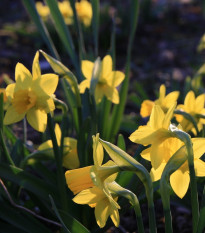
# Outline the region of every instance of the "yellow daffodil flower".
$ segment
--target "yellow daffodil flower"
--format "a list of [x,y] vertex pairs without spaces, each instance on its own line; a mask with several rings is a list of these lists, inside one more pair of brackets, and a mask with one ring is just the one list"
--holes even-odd
[[[63,165],[65,167],[68,169],[74,169],[79,167],[80,165],[80,164],[77,152],[77,140],[73,138],[67,137],[65,137],[64,140]],[[51,148],[53,148],[52,140],[48,140],[40,145],[38,148],[38,150],[43,150]],[[57,123],[55,126],[55,133],[58,145],[59,146],[60,146],[61,140],[61,130],[59,125]]]
[[[205,119],[199,118],[197,118],[197,114],[205,115],[205,110],[204,106],[205,102],[205,94],[202,94],[195,98],[195,95],[193,91],[189,91],[186,96],[185,99],[184,104],[181,104],[177,106],[177,110],[178,109],[187,113],[191,115],[195,120],[199,131],[202,130],[203,126],[204,123],[205,125]],[[197,134],[193,124],[191,122],[181,115],[176,114],[176,119],[180,124],[184,130],[185,131],[187,132],[192,131],[195,135]]]
[[166,113],[171,106],[177,101],[179,95],[179,91],[174,91],[166,95],[166,89],[165,85],[161,85],[160,88],[159,93],[159,97],[158,99],[154,101],[148,100],[144,100],[141,105],[140,114],[142,117],[146,117],[150,116],[152,109],[154,105],[155,104],[160,106],[165,113]]
[[112,195],[108,188],[108,183],[112,183],[116,179],[119,168],[114,162],[110,160],[106,163],[102,165],[103,160],[104,156],[103,148],[99,140],[99,135],[93,137],[93,149],[94,165],[82,168],[72,170],[65,172],[66,181],[68,186],[74,194],[79,194],[72,200],[79,204],[87,204],[92,207],[95,207],[95,215],[97,223],[101,228],[104,227],[108,217],[110,216],[112,219],[114,224],[117,226],[119,225],[119,218],[118,209],[120,208],[116,201],[116,197]]
[[43,20],[47,20],[49,15],[50,15],[50,11],[48,6],[43,4],[42,2],[36,2],[36,8],[39,14],[42,18]]
[[7,99],[5,88],[0,88],[0,93],[3,93],[3,102],[6,103]]
[[92,7],[90,2],[86,0],[81,0],[80,2],[76,2],[75,5],[77,14],[79,19],[86,27],[90,26],[92,18]]
[[[158,150],[159,156],[163,157],[162,158],[162,162],[160,166],[156,169],[152,168],[150,173],[153,181],[156,181],[160,179],[163,171],[168,161],[176,151],[184,145],[182,141],[176,138],[168,138],[160,145],[160,149]],[[177,195],[181,198],[183,198],[187,191],[189,186],[190,180],[188,162],[187,160],[180,168],[170,175],[170,183],[172,188]],[[192,139],[194,155],[194,160],[195,172],[196,176],[200,177],[205,176],[205,162],[204,162],[199,158],[204,154],[205,148],[205,139],[203,138],[194,138]],[[141,156],[145,159],[151,161],[150,154],[150,148],[148,148],[141,153]],[[187,153],[186,148],[183,149],[185,150],[180,151],[180,153]]]
[[65,0],[67,1],[58,2],[58,6],[61,13],[64,19],[66,24],[69,25],[73,23],[73,11],[69,1]]
[[173,134],[171,130],[169,130],[171,123],[171,119],[176,106],[175,102],[170,108],[166,114],[163,112],[162,108],[158,105],[154,105],[150,116],[150,120],[147,125],[143,126],[141,126],[134,132],[130,135],[129,139],[134,142],[137,143],[145,145],[145,146],[151,144],[150,150],[150,154],[152,166],[156,169],[160,166],[163,161],[161,156],[159,156],[160,144],[165,140],[170,137],[173,137]]
[[[98,81],[96,85],[95,92],[95,97],[96,103],[100,103],[104,95],[105,96],[109,99],[109,100],[115,104],[119,104],[119,95],[118,91],[116,87],[120,85],[124,79],[126,77],[125,76],[122,72],[118,71],[113,71],[112,68],[112,59],[110,55],[106,55],[103,59],[101,63],[101,71],[99,75]],[[79,87],[80,91],[80,93],[84,93],[86,88],[90,88],[91,84],[92,75],[94,66],[94,63],[90,61],[84,60],[81,66],[83,74],[84,75],[86,79],[80,83]]]
[[17,63],[15,71],[15,79],[16,83],[11,84],[7,86],[6,90],[6,94],[8,99],[11,104],[8,108],[4,118],[4,124],[7,125],[17,122],[21,120],[26,116],[29,123],[34,129],[41,132],[45,131],[47,124],[47,113],[52,112],[55,108],[54,102],[52,96],[56,89],[58,82],[58,76],[54,74],[47,74],[41,75],[41,72],[39,62],[39,52],[37,52],[34,59],[32,69],[32,76],[28,69],[21,63]]

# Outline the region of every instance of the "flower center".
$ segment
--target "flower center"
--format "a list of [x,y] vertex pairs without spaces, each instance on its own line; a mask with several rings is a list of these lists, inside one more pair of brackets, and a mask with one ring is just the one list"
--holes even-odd
[[17,113],[21,114],[26,112],[36,104],[37,97],[36,96],[34,92],[30,90],[20,90],[16,92],[15,91],[14,96],[12,102],[12,104],[15,109]]

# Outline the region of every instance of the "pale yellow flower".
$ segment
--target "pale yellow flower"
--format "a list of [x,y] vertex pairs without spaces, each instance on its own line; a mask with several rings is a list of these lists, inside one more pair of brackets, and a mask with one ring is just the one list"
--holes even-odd
[[150,116],[150,120],[147,125],[143,126],[141,126],[134,132],[130,135],[129,139],[134,142],[137,143],[145,145],[145,146],[151,144],[150,151],[151,165],[156,169],[160,166],[164,159],[160,156],[159,152],[160,148],[160,144],[168,138],[170,137],[174,137],[174,135],[170,129],[169,129],[171,125],[171,119],[176,106],[175,102],[170,108],[166,114],[163,111],[159,105],[154,105]]
[[148,100],[144,100],[141,105],[140,113],[142,117],[146,117],[150,116],[152,109],[154,105],[155,104],[160,106],[165,113],[166,113],[171,106],[172,105],[177,101],[179,95],[179,91],[174,91],[166,95],[166,89],[165,85],[161,85],[160,88],[159,93],[159,97],[158,99],[154,101]]
[[73,11],[69,1],[65,0],[66,1],[58,2],[58,6],[61,13],[65,21],[65,23],[69,25],[73,23]]
[[13,83],[7,86],[6,93],[8,100],[11,104],[8,108],[4,118],[4,124],[7,125],[17,122],[21,120],[26,116],[29,123],[34,129],[41,132],[45,131],[47,124],[47,113],[54,111],[55,107],[54,102],[52,96],[56,89],[58,82],[58,76],[54,74],[47,74],[41,75],[41,72],[39,62],[39,52],[37,52],[34,59],[32,69],[32,76],[28,69],[21,63],[17,63],[15,71],[15,79],[16,83]]
[[39,14],[43,19],[43,20],[47,20],[49,15],[50,15],[50,11],[48,6],[43,4],[42,2],[36,2],[36,8]]
[[99,140],[99,135],[93,137],[93,149],[94,165],[77,169],[67,171],[65,174],[67,184],[73,193],[78,195],[72,200],[79,204],[87,204],[91,207],[95,207],[95,215],[97,223],[100,227],[104,227],[109,216],[110,216],[114,224],[117,226],[119,225],[119,215],[118,210],[120,207],[117,203],[117,197],[112,195],[108,188],[108,184],[112,183],[116,179],[119,168],[114,162],[110,160],[106,163],[102,165],[103,160],[104,156],[103,148]]
[[92,18],[92,7],[90,2],[86,0],[81,0],[80,2],[76,2],[75,7],[76,7],[76,11],[79,19],[86,27],[90,26]]
[[[73,138],[67,137],[66,138],[65,136],[63,146],[64,144],[63,157],[63,166],[68,169],[74,169],[79,167],[80,165],[80,164],[77,151],[77,140]],[[38,148],[38,150],[43,150],[51,148],[53,148],[53,145],[52,140],[48,140],[40,145]],[[61,140],[61,130],[59,125],[57,123],[55,126],[55,133],[58,145],[59,146],[60,146]]]
[[[189,91],[186,96],[184,102],[184,104],[181,104],[177,106],[177,109],[185,112],[191,115],[195,120],[199,131],[202,130],[203,126],[204,123],[205,125],[205,119],[197,117],[197,114],[204,115],[205,115],[205,110],[204,106],[205,102],[205,94],[202,94],[195,98],[195,95],[193,91]],[[178,114],[176,114],[176,119],[180,124],[182,126],[183,130],[187,132],[191,131],[196,135],[197,133],[195,129],[193,124],[183,116]]]
[[[152,168],[150,173],[153,180],[154,181],[156,181],[160,179],[165,166],[174,153],[180,148],[184,145],[182,141],[176,138],[168,138],[163,142],[159,145],[158,154],[158,156],[160,156],[162,161],[160,166],[156,169]],[[182,166],[173,173],[171,174],[170,178],[170,182],[171,186],[176,194],[181,198],[183,198],[187,191],[189,186],[190,180],[188,161],[186,161]],[[194,162],[195,172],[196,176],[201,177],[205,176],[205,162],[204,162],[199,158],[204,154],[205,148],[205,139],[203,138],[192,138],[194,157]],[[151,148],[148,148],[141,153],[141,156],[145,159],[151,161],[150,152],[151,154]],[[183,148],[185,149],[181,150],[180,149],[180,153],[187,153],[187,151],[185,147]]]
[[[95,91],[95,97],[96,103],[100,103],[104,95],[105,96],[109,99],[109,100],[115,104],[119,104],[119,95],[118,91],[116,87],[120,85],[123,80],[124,80],[125,76],[122,72],[118,71],[113,71],[112,68],[112,59],[110,55],[106,55],[103,59],[101,63],[101,69]],[[84,93],[86,89],[86,88],[90,88],[91,84],[92,75],[94,66],[94,63],[90,61],[84,60],[81,66],[83,74],[84,75],[86,79],[80,83],[79,87],[80,91],[80,93]]]

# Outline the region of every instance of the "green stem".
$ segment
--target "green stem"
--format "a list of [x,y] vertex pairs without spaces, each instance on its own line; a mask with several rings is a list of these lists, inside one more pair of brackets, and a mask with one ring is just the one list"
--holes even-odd
[[24,116],[23,123],[23,137],[24,145],[26,145],[27,141],[27,126],[26,119]]
[[114,195],[121,196],[129,200],[130,204],[133,206],[136,216],[137,224],[138,228],[138,232],[143,233],[144,233],[144,228],[142,218],[141,210],[139,202],[137,197],[134,193],[129,190],[122,187],[118,184],[115,182],[111,182],[113,183],[109,183],[108,186],[109,189]]
[[177,133],[176,131],[176,137],[183,141],[185,145],[187,150],[188,160],[189,170],[190,176],[190,180],[191,198],[192,214],[193,232],[194,233],[196,232],[199,218],[199,210],[198,199],[197,186],[195,173],[194,164],[194,159],[193,148],[191,138],[188,134],[182,131],[178,131]]
[[62,155],[60,152],[55,133],[53,124],[53,120],[50,114],[48,114],[48,128],[51,138],[53,146],[54,153],[56,162],[57,172],[57,178],[58,182],[59,194],[61,202],[61,206],[63,210],[67,211],[68,207],[67,202],[66,187],[65,178],[62,166]]
[[10,165],[15,166],[15,165],[9,153],[4,140],[2,129],[0,129],[0,144],[2,148],[3,153],[6,157],[6,158],[8,161]]

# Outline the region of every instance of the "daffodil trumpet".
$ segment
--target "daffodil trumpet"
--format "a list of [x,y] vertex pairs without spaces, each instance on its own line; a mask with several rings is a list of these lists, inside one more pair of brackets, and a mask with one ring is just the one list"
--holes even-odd
[[137,222],[138,230],[140,233],[144,233],[144,228],[142,218],[141,210],[138,198],[137,197],[134,193],[129,190],[122,187],[117,183],[115,182],[113,182],[108,184],[108,187],[111,192],[112,193],[118,196],[121,196],[129,200],[130,204],[131,204],[135,211]]

